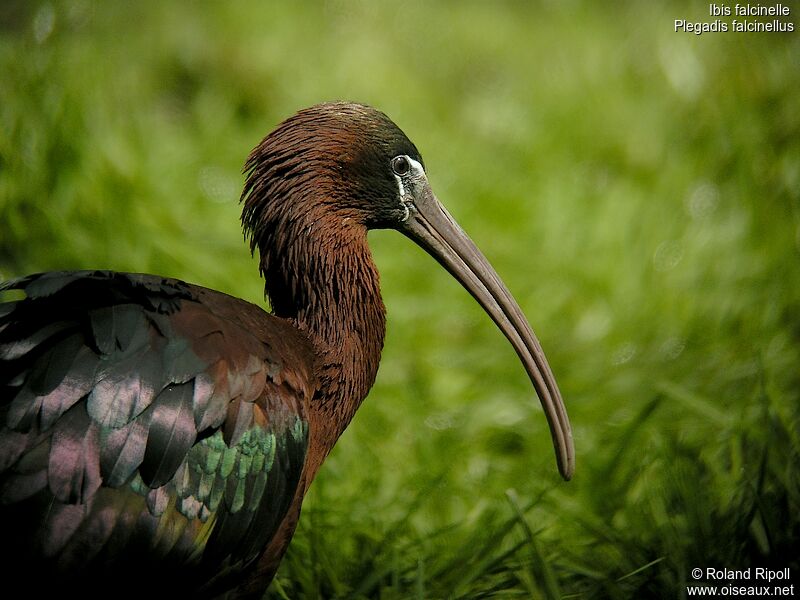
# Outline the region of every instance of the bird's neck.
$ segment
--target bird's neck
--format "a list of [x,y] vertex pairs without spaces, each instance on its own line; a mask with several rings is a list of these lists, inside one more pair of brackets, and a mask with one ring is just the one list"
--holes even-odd
[[303,251],[288,251],[280,254],[262,247],[262,268],[266,281],[266,290],[276,315],[293,321],[312,340],[317,356],[316,373],[319,383],[318,391],[311,403],[310,421],[312,436],[309,458],[311,478],[352,418],[374,382],[377,372],[385,335],[385,308],[380,294],[379,277],[368,246],[366,229],[362,225],[317,221],[311,226],[306,225],[298,238],[303,240]]

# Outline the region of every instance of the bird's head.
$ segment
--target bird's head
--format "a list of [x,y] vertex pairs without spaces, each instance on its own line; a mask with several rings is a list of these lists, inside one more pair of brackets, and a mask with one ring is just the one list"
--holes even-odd
[[313,214],[316,207],[329,225],[344,222],[369,228],[391,228],[408,216],[407,202],[412,188],[407,186],[424,178],[424,167],[418,150],[400,129],[383,113],[365,105],[349,103],[325,103],[302,110],[280,124],[252,152],[247,163],[248,178],[243,196],[245,203],[243,218],[246,228],[257,234],[263,226],[262,220],[271,218],[273,210],[282,215],[293,209]]
[[242,219],[254,247],[260,246],[263,258],[268,246],[274,247],[275,239],[285,235],[290,223],[299,224],[297,235],[305,228],[338,226],[362,229],[390,228],[398,230],[423,248],[453,275],[483,307],[512,344],[526,369],[542,404],[551,432],[559,470],[565,479],[570,479],[574,470],[574,450],[570,425],[557,384],[539,343],[515,300],[484,256],[436,198],[428,181],[423,160],[415,145],[385,114],[365,105],[346,103],[325,103],[302,110],[279,125],[252,151],[245,168],[248,175],[242,198],[244,205]]

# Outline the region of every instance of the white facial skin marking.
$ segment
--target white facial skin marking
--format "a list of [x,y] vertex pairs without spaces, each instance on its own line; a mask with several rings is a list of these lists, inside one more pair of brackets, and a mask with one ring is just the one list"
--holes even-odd
[[394,176],[397,181],[401,200],[405,197],[405,189],[401,177],[395,174]]
[[[400,222],[404,222],[410,217],[410,209],[408,204],[412,202],[404,201],[406,195],[405,188],[402,177],[395,175],[398,185],[401,202],[404,211],[404,215]],[[406,155],[405,158],[408,160],[410,167],[409,173],[405,177],[425,177],[424,169],[420,163]]]
[[410,216],[410,209],[408,205],[409,203],[404,202],[401,204],[404,211],[404,214],[400,221],[403,223],[407,221]]
[[422,165],[417,161],[407,156],[406,157],[409,162],[411,166],[411,171],[413,171],[415,177],[422,175],[424,176],[424,169]]

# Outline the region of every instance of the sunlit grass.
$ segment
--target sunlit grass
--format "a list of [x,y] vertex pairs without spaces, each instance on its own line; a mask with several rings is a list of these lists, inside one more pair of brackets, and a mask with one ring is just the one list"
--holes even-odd
[[262,285],[239,232],[237,199],[245,155],[276,122],[304,106],[327,99],[356,99],[376,105],[393,117],[422,150],[435,191],[490,259],[526,311],[550,359],[571,413],[578,455],[577,477],[569,485],[558,481],[544,419],[512,350],[465,292],[420,251],[392,231],[371,234],[390,318],[386,346],[376,386],[313,485],[295,538],[269,598],[679,597],[693,567],[799,566],[796,549],[800,525],[800,320],[800,117],[796,109],[800,48],[797,35],[678,35],[670,21],[697,11],[692,4],[608,6],[588,3],[361,3],[99,4],[10,2],[0,12],[0,273],[4,277],[50,269],[98,267],[163,273],[260,301]]

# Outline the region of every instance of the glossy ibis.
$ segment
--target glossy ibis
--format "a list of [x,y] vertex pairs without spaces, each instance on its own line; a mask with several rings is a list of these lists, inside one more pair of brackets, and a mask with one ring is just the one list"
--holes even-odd
[[1,285],[21,299],[0,304],[0,517],[4,546],[3,578],[24,582],[26,594],[53,590],[114,595],[147,590],[147,582],[158,582],[157,595],[259,597],[271,580],[294,532],[306,488],[374,383],[385,333],[385,311],[367,238],[369,228],[393,228],[405,234],[439,261],[479,302],[515,347],[545,408],[562,476],[569,480],[575,463],[569,422],[552,372],[523,314],[488,262],[433,195],[419,151],[384,113],[359,104],[331,103],[304,109],[281,124],[256,147],[247,160],[242,222],[253,252],[258,251],[272,312],[219,292],[164,277],[103,271],[53,272],[24,277]]

